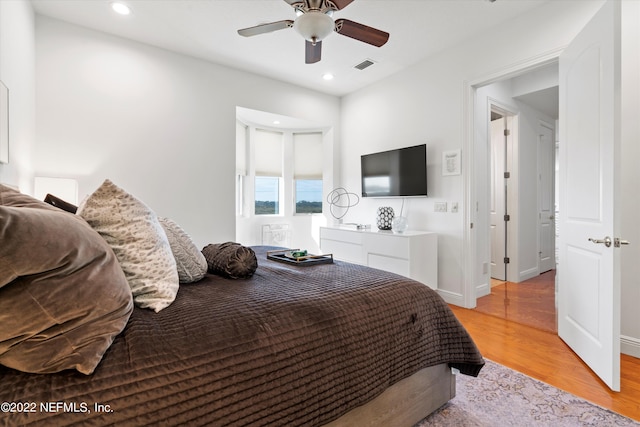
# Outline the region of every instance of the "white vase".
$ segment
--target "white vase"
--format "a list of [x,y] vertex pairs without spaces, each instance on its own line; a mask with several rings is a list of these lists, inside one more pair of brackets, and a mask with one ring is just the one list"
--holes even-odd
[[399,217],[395,217],[392,221],[392,229],[394,233],[403,233],[408,227],[407,217],[400,216]]

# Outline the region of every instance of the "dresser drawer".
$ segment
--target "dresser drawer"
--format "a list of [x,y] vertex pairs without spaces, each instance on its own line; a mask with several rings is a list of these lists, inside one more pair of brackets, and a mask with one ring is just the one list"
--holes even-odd
[[324,228],[320,228],[320,238],[350,243],[360,245],[362,245],[363,239],[363,233],[355,231],[342,230],[336,229]]
[[367,257],[367,262],[368,266],[379,269],[398,274],[410,278],[410,265],[408,260],[385,256],[377,255],[370,252]]
[[401,236],[390,234],[389,235],[382,233],[372,233],[366,236],[366,251],[370,253],[404,259],[409,259],[409,240]]
[[324,254],[333,254],[334,258],[341,260],[358,264],[365,264],[365,260],[363,258],[363,250],[362,245],[346,242],[322,238],[321,237],[320,244],[321,249]]

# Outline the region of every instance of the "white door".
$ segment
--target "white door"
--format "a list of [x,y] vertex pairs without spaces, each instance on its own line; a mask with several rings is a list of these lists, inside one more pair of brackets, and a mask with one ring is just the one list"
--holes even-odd
[[545,123],[539,123],[539,130],[538,157],[538,180],[539,234],[539,273],[543,273],[555,268],[555,224],[554,181],[555,161],[554,157],[555,145],[554,131],[552,127]]
[[506,254],[506,234],[504,216],[506,212],[505,197],[505,180],[504,176],[505,168],[505,134],[506,125],[504,117],[490,122],[491,148],[491,190],[489,212],[490,212],[491,264],[491,277],[500,280],[506,280],[505,264],[504,261]]
[[609,0],[560,56],[560,206],[558,275],[559,279],[558,327],[560,336],[611,389],[620,391],[620,300],[619,249],[605,243],[619,235],[615,214],[616,202],[615,196],[620,182],[613,162],[620,148],[619,133],[619,100],[620,78],[619,68],[620,2]]

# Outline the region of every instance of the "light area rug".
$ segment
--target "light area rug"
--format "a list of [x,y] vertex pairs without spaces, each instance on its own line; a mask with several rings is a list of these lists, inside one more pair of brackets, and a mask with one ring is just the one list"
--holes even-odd
[[414,427],[440,426],[447,427],[464,427],[547,426],[552,427],[595,426],[599,427],[618,426],[640,426],[638,422],[593,404],[573,395],[491,361],[487,360],[485,365],[477,378],[457,374],[456,397]]

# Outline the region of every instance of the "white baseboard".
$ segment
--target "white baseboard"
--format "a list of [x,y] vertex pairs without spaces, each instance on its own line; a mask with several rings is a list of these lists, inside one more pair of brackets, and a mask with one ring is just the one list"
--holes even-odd
[[476,298],[479,298],[490,294],[491,292],[491,288],[490,284],[485,283],[476,287]]
[[640,358],[640,339],[621,335],[620,342],[621,340],[621,353],[628,355],[633,357]]
[[438,294],[444,299],[446,303],[451,304],[462,307],[464,307],[464,298],[462,294],[456,293],[449,291],[437,289]]
[[528,270],[522,271],[519,274],[519,282],[525,281],[533,278],[538,276],[539,275],[539,271],[537,267]]

